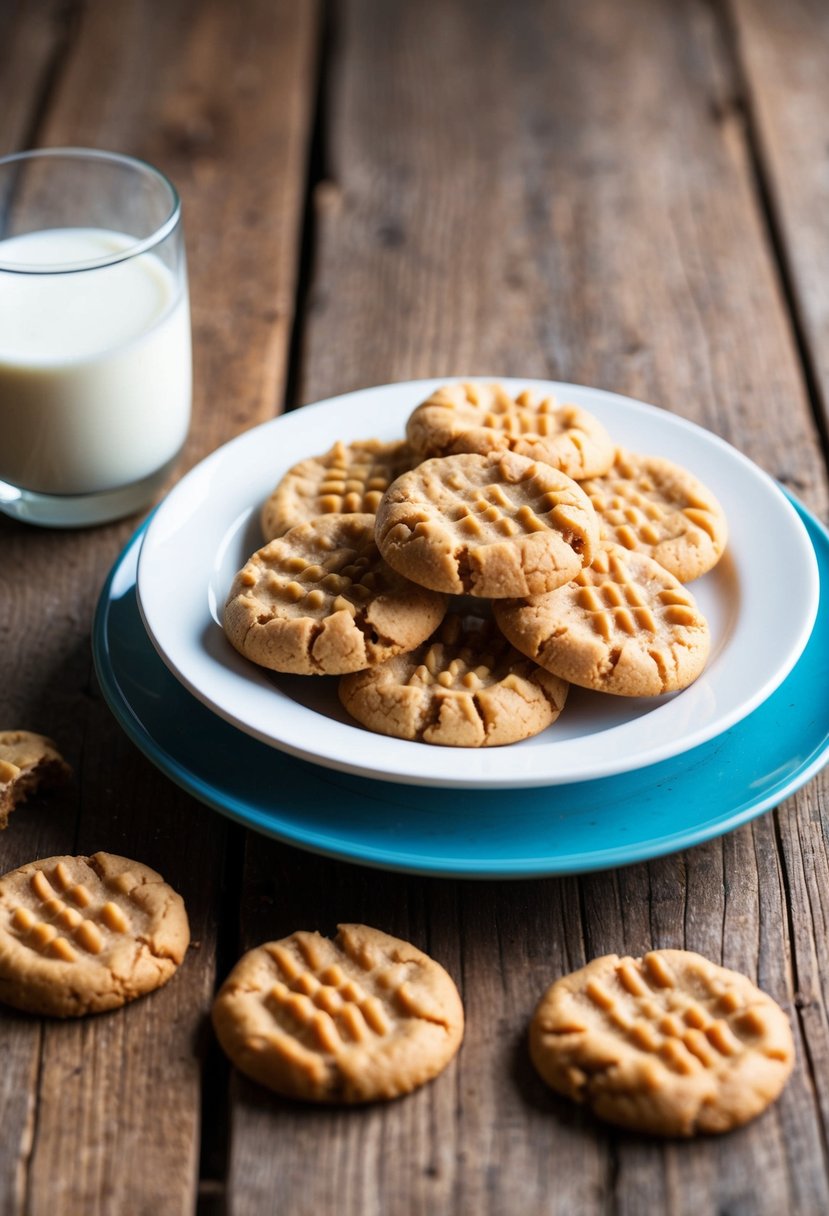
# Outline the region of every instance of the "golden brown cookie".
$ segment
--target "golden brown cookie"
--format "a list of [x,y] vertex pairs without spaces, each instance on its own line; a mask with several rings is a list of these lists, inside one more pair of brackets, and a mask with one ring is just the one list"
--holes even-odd
[[656,1135],[679,1136],[729,1131],[755,1117],[777,1098],[793,1069],[794,1051],[790,1025],[782,1009],[745,976],[714,964],[694,952],[668,949],[651,952],[640,959],[608,955],[553,983],[540,1000],[530,1026],[530,1053],[536,1069],[551,1088],[589,1106],[601,1119]]
[[384,443],[376,439],[336,442],[326,454],[303,460],[288,470],[262,508],[261,523],[263,534],[268,540],[281,536],[291,528],[321,515],[348,513],[374,514],[384,492],[395,478],[412,466],[413,459],[408,444],[403,441]]
[[403,575],[424,586],[450,593],[494,598],[536,595],[567,582],[593,557],[599,527],[591,503],[573,480],[547,465],[510,452],[485,455],[468,454],[431,459],[399,477],[386,492],[377,510],[377,543],[386,561]]
[[323,516],[295,528],[255,553],[234,579],[224,614],[224,627],[230,642],[247,658],[273,670],[298,674],[343,674],[379,663],[399,652],[414,648],[434,631],[446,611],[446,597],[411,583],[381,560],[374,538],[374,516],[365,514]]
[[397,656],[374,668],[342,677],[339,687],[340,700],[351,715],[372,731],[409,740],[458,747],[499,746],[537,735],[557,719],[566,699],[568,685],[528,660],[511,646],[490,619],[450,612],[432,638],[410,653]]
[[50,739],[32,732],[8,730],[0,732],[0,830],[7,828],[10,812],[38,789],[44,789],[64,784],[71,778],[71,770]]
[[612,464],[614,445],[604,426],[588,412],[572,404],[559,405],[555,399],[528,388],[513,396],[500,383],[451,383],[440,388],[414,410],[407,423],[407,436],[414,452],[418,458],[467,452],[485,453],[508,450],[547,463],[576,479],[602,475]]
[[226,979],[213,1006],[213,1023],[221,1046],[240,1071],[282,1095],[322,1103],[362,1103],[402,1096],[438,1075],[456,1054],[463,1035],[464,1011],[454,982],[442,967],[411,944],[364,925],[342,924],[334,941],[313,932],[298,932],[280,941],[267,943],[245,954]]
[[24,1011],[61,1017],[78,1016],[116,1008],[167,983],[179,965],[189,944],[189,928],[182,898],[146,865],[100,851],[90,857],[55,857],[27,864],[0,878],[0,1000]]
[[493,607],[497,623],[515,647],[548,670],[571,683],[594,690],[626,696],[648,696],[679,690],[691,683],[702,671],[710,649],[710,628],[690,592],[652,558],[613,545],[600,549],[592,564],[561,589],[523,602],[496,603]]
[[581,482],[599,517],[602,539],[619,544],[626,549],[648,554],[682,582],[691,581],[711,569],[723,553],[727,538],[727,527],[724,512],[714,495],[690,472],[664,458],[637,455],[618,448],[612,468],[604,476]]

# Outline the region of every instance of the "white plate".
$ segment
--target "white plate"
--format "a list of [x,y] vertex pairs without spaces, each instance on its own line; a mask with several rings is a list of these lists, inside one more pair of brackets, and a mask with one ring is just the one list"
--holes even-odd
[[302,458],[324,451],[338,439],[401,437],[410,411],[442,381],[409,382],[363,390],[309,406],[240,435],[190,471],[162,502],[150,522],[140,553],[137,584],[142,619],[158,652],[182,683],[221,717],[272,746],[327,767],[386,780],[425,785],[496,788],[553,785],[609,776],[659,762],[709,740],[746,716],[776,689],[801,654],[814,623],[818,600],[818,568],[809,538],[793,507],[769,477],[728,444],[700,427],[656,408],[608,392],[546,381],[502,381],[516,389],[531,385],[586,408],[602,420],[618,443],[632,450],[671,458],[696,474],[720,499],[729,520],[730,540],[726,553],[715,569],[691,587],[712,628],[713,645],[707,669],[688,689],[668,697],[628,699],[573,689],[558,723],[533,739],[504,748],[471,750],[433,747],[373,734],[352,722],[338,703],[335,678],[279,676],[244,660],[226,641],[220,625],[222,607],[234,574],[262,543],[257,520],[260,507],[286,469]]

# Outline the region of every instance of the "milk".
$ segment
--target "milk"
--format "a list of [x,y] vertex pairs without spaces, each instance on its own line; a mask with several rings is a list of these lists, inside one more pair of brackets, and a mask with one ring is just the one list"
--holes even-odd
[[0,267],[10,264],[55,268],[56,273],[13,273],[0,268],[0,479],[22,489],[53,495],[86,494],[138,482],[170,462],[183,444],[189,424],[191,395],[190,323],[185,275],[180,282],[155,253],[140,254],[108,266],[65,272],[68,263],[84,264],[116,255],[136,244],[135,238],[104,229],[66,228],[29,233],[0,241]]

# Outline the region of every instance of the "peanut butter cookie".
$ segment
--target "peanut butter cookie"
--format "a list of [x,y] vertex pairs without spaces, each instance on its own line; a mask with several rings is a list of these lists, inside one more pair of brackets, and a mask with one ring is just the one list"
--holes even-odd
[[382,561],[374,539],[374,516],[365,514],[326,515],[298,526],[254,554],[234,579],[224,613],[224,629],[233,646],[252,661],[273,670],[298,674],[341,674],[365,668],[418,645],[435,630],[446,610],[446,597],[413,584]]
[[463,1008],[455,984],[443,968],[412,945],[365,925],[341,925],[333,942],[317,933],[301,931],[279,941],[267,943],[243,955],[224,983],[213,1006],[213,1023],[222,1048],[241,1071],[280,1094],[319,1103],[361,1103],[394,1098],[415,1089],[441,1072],[458,1051],[463,1034]]
[[38,789],[44,789],[65,784],[71,778],[71,769],[65,762],[51,740],[41,735],[26,731],[0,731],[0,830],[6,829],[11,811]]
[[89,857],[55,857],[27,864],[0,878],[0,1000],[21,1010],[60,1017],[78,1016],[116,1008],[167,983],[179,965],[189,944],[189,928],[182,898],[148,866],[101,851]]
[[714,495],[690,472],[664,458],[636,455],[618,448],[612,468],[604,476],[581,482],[599,517],[602,539],[619,544],[627,550],[647,553],[683,583],[690,581],[711,570],[723,553],[728,538],[724,512]]
[[690,684],[702,672],[710,648],[709,627],[690,592],[652,558],[613,545],[600,549],[592,564],[563,588],[524,602],[494,604],[496,622],[515,647],[554,674],[581,687],[626,696],[648,696],[679,690]]
[[513,397],[500,383],[451,383],[440,388],[414,410],[407,423],[407,437],[418,458],[469,452],[482,454],[508,450],[546,463],[576,479],[602,475],[612,464],[614,445],[604,426],[588,412],[572,404],[561,405],[551,396],[543,396],[529,387]]
[[372,669],[342,677],[339,688],[340,700],[351,715],[372,731],[409,740],[458,747],[499,746],[536,735],[557,719],[566,699],[568,684],[535,665],[512,647],[490,619],[449,612],[434,636],[413,652],[395,657]]
[[408,444],[403,441],[384,443],[376,439],[338,442],[325,454],[303,460],[288,470],[262,508],[261,523],[263,534],[269,540],[281,536],[295,526],[321,515],[348,513],[374,514],[384,492],[395,478],[412,466],[413,460]]
[[793,1068],[794,1050],[790,1026],[782,1009],[745,976],[714,964],[694,952],[668,949],[651,952],[640,959],[606,956],[555,982],[541,998],[530,1025],[530,1054],[543,1080],[555,1090],[589,1106],[597,1116],[616,1124],[657,1135],[676,1136],[725,1132],[754,1118],[778,1097]]
[[592,558],[597,542],[598,522],[588,498],[573,480],[547,465],[507,451],[484,455],[468,454],[431,459],[399,477],[389,488],[378,506],[376,532],[379,549],[390,566],[419,584],[444,592],[494,598],[536,595],[566,583]]

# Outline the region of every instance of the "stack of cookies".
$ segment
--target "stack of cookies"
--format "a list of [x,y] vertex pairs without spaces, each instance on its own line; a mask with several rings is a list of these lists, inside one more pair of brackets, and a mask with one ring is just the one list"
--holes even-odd
[[683,689],[702,672],[710,647],[709,626],[684,584],[711,569],[725,549],[725,517],[715,498],[693,475],[664,459],[621,451],[599,421],[582,409],[527,390],[513,396],[499,384],[454,383],[439,389],[412,411],[402,440],[337,442],[326,454],[304,460],[286,472],[260,513],[267,542],[236,575],[227,602],[223,625],[232,644],[252,661],[278,672],[340,676],[340,699],[353,718],[377,733],[450,746],[490,746],[514,742],[544,730],[561,714],[570,684],[622,696],[649,696]]

